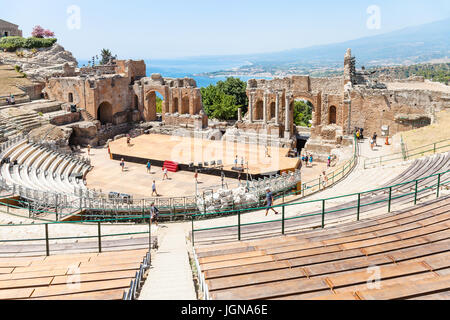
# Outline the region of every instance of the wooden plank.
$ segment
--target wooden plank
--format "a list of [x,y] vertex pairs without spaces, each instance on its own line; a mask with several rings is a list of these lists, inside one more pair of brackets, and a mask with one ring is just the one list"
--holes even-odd
[[260,257],[255,257],[246,259],[242,259],[229,261],[224,261],[211,263],[202,265],[201,268],[204,271],[216,269],[227,268],[237,266],[248,265],[265,262],[270,262],[275,260],[272,256],[262,256]]
[[333,294],[330,295],[317,297],[309,299],[310,300],[326,300],[330,301],[335,300],[346,301],[355,300],[359,300],[353,293],[349,292],[345,293]]
[[[380,284],[382,289],[384,286],[395,285],[406,285],[410,282],[413,282],[427,279],[431,279],[437,277],[433,273],[430,272],[426,273],[422,273],[418,274],[408,275],[401,277],[388,279],[384,279]],[[335,289],[335,292],[340,294],[345,293],[351,292],[353,293],[359,291],[368,289],[367,282],[362,284],[352,285],[351,286],[343,287]]]
[[14,269],[13,267],[0,267],[0,274],[7,274],[11,273]]
[[413,282],[409,282],[407,285],[403,284],[400,284],[388,286],[384,286],[380,289],[376,290],[368,290],[358,291],[357,293],[360,298],[366,300],[382,300],[401,299],[405,299],[416,296],[427,295],[435,293],[441,291],[450,291],[450,275],[445,277],[436,277],[429,279],[422,280]]
[[8,280],[0,281],[0,290],[4,289],[25,288],[31,288],[41,286],[46,286],[50,285],[50,284],[53,279],[53,277],[43,277],[45,278],[24,279]]
[[47,288],[36,288],[33,293],[31,297],[33,298],[38,297],[48,297],[62,295],[67,295],[79,293],[96,292],[107,290],[118,289],[125,289],[129,287],[130,283],[130,279],[118,279],[120,280],[103,281],[80,283],[79,285],[69,286],[65,284],[51,286]]
[[290,280],[273,283],[249,286],[241,288],[236,288],[225,290],[212,292],[211,297],[215,300],[259,300],[285,296],[302,293],[324,290],[329,289],[325,282],[321,280],[305,279],[300,279],[298,280]]
[[258,273],[254,273],[250,274],[217,279],[207,280],[208,289],[211,293],[213,291],[227,289],[235,287],[241,287],[245,286],[271,282],[275,282],[284,280],[304,278],[306,277],[302,270],[299,267],[294,269],[288,269],[276,270]]
[[318,264],[305,267],[304,268],[310,276],[317,276],[346,271],[355,270],[368,267],[372,265],[383,265],[393,263],[387,256],[380,255],[380,256],[365,257],[361,257],[329,263]]
[[119,264],[109,265],[111,266],[105,265],[98,265],[84,264],[82,263],[79,268],[81,273],[83,274],[88,273],[95,273],[113,271],[118,271],[135,270],[139,270],[140,266],[140,264],[132,263]]
[[0,281],[7,280],[28,279],[34,278],[51,277],[61,275],[65,275],[67,272],[67,268],[63,268],[65,269],[57,269],[49,271],[40,271],[32,272],[16,273],[6,274],[0,275]]
[[33,298],[27,300],[100,300],[123,300],[123,294],[125,290],[121,289],[114,289],[112,290],[107,290],[96,292],[92,292],[72,294],[52,296],[49,297]]
[[276,262],[269,262],[257,264],[241,266],[220,269],[210,270],[204,271],[205,279],[211,279],[231,276],[238,275],[250,274],[256,272],[274,270],[289,268],[290,266],[288,261],[278,261]]
[[88,282],[108,280],[127,279],[134,279],[136,272],[135,270],[128,270],[126,271],[118,271],[99,273],[79,274],[79,278],[77,275],[73,275],[55,276],[54,280],[52,281],[52,285],[71,283],[75,278],[81,282]]
[[223,255],[215,256],[210,256],[198,259],[200,264],[204,264],[208,263],[225,261],[230,260],[235,260],[244,258],[248,258],[261,256],[266,255],[264,251],[259,250],[257,251],[251,251],[240,253],[235,253]]
[[[380,281],[391,278],[400,277],[412,274],[431,272],[424,265],[418,262],[414,262],[401,265],[396,265],[378,266],[379,270],[379,279]],[[334,288],[335,288],[363,283],[367,283],[368,279],[373,275],[369,270],[363,270],[365,271],[354,272],[338,275],[331,275],[327,277],[328,283]]]
[[34,290],[33,288],[24,288],[20,289],[12,289],[0,290],[0,300],[5,300],[20,299],[27,298],[31,296]]

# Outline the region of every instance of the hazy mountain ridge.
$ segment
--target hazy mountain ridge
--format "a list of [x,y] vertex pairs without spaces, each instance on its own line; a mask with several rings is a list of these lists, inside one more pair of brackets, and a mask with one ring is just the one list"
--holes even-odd
[[343,65],[343,58],[347,48],[351,48],[353,55],[357,57],[357,62],[359,66],[373,67],[378,66],[406,65],[423,63],[438,59],[445,59],[450,57],[450,19],[448,19],[420,26],[410,27],[401,30],[375,36],[357,39],[340,43],[303,48],[271,53],[241,56],[240,58],[248,61],[253,64],[230,70],[224,70],[213,72],[209,72],[202,74],[211,76],[241,74],[245,75],[254,74],[261,74],[284,75],[294,73],[306,73],[318,75],[325,75],[341,69]]

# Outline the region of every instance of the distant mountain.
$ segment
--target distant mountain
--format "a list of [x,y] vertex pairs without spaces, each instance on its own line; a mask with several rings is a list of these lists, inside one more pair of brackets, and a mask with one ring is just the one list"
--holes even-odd
[[347,48],[351,48],[353,55],[357,57],[357,62],[359,66],[363,65],[368,67],[375,66],[398,65],[416,64],[450,57],[450,18],[420,26],[410,27],[385,34],[338,43],[271,53],[241,56],[240,59],[251,62],[251,66],[247,65],[237,70],[230,70],[229,73],[270,73],[275,74],[281,71],[288,71],[293,72],[298,71],[342,68],[344,56]]

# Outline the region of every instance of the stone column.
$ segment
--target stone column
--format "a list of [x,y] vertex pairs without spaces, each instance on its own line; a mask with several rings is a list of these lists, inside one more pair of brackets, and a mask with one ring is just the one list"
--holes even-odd
[[238,108],[238,122],[242,122],[242,108]]
[[275,114],[275,124],[278,125],[279,125],[279,109],[280,97],[280,93],[278,92],[276,92],[276,97]]
[[253,123],[253,113],[254,109],[253,105],[254,101],[254,93],[250,93],[249,100],[249,119],[250,123]]
[[264,93],[263,104],[263,120],[264,124],[267,124],[267,107],[268,93],[266,92]]
[[285,129],[284,138],[286,139],[290,139],[291,134],[290,133],[290,120],[291,122],[290,115],[290,103],[291,97],[288,95],[286,95],[286,106],[285,110],[286,114],[285,115]]

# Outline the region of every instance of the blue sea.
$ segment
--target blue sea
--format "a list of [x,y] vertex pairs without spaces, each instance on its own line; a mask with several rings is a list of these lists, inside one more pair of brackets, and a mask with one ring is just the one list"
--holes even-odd
[[[215,85],[217,82],[226,80],[226,77],[212,77],[196,76],[196,74],[225,70],[229,70],[250,64],[249,62],[238,58],[234,59],[230,58],[223,59],[215,57],[211,58],[194,58],[167,60],[145,60],[147,68],[147,77],[154,73],[160,73],[163,77],[172,78],[182,78],[186,77],[195,79],[198,87],[206,87],[210,85]],[[257,77],[239,76],[241,80],[246,82],[249,80],[254,78],[261,79]],[[79,66],[87,65],[88,61],[84,60],[79,60]],[[272,78],[264,78],[268,80]]]

